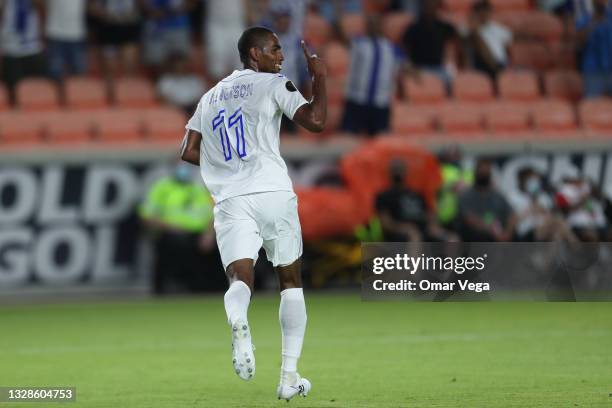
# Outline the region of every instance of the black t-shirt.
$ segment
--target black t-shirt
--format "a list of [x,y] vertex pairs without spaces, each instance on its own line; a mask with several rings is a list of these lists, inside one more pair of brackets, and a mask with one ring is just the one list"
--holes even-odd
[[376,209],[379,213],[384,211],[388,212],[393,220],[399,222],[412,222],[422,228],[426,225],[427,211],[427,207],[424,198],[416,192],[406,188],[392,188],[379,194],[376,199]]
[[444,53],[447,42],[457,37],[457,32],[454,27],[450,24],[441,20],[437,19],[435,20],[419,20],[409,26],[402,38],[402,43],[409,57],[414,65],[419,66],[441,66],[444,59]]

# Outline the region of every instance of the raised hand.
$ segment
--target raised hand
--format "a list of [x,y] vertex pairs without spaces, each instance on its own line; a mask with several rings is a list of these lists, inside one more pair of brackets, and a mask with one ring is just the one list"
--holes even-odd
[[301,44],[307,63],[308,67],[308,71],[311,76],[327,76],[327,70],[324,61],[319,58],[317,54],[311,54],[308,49],[304,41],[302,39]]

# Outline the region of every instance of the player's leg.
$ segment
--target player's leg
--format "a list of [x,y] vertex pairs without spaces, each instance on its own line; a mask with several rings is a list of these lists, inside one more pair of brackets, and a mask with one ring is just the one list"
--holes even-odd
[[249,380],[255,375],[255,364],[254,347],[252,344],[250,328],[248,321],[248,309],[253,288],[254,274],[254,263],[253,259],[248,258],[235,261],[228,265],[226,272],[230,285],[224,296],[224,304],[228,320],[232,330],[232,362],[234,370],[239,377],[244,380]]
[[307,316],[301,280],[301,261],[299,259],[288,266],[279,266],[275,268],[279,279],[281,300],[279,310],[279,315],[282,337],[282,358],[280,383],[277,392],[279,399],[283,398],[288,400],[297,394],[304,396],[309,392],[311,385],[307,379],[303,379],[299,376],[297,368],[302,349],[307,320]]
[[252,218],[248,198],[241,196],[225,200],[217,204],[214,210],[216,238],[223,265],[229,280],[229,287],[224,296],[224,303],[227,316],[232,332],[232,359],[234,370],[239,377],[244,380],[249,380],[255,375],[255,362],[248,318],[248,311],[254,280],[254,266],[262,241],[257,224]]
[[247,316],[248,308],[253,288],[254,275],[253,268],[253,259],[239,259],[233,262],[226,268],[226,272],[229,282],[229,287],[224,296],[224,304],[229,324],[232,325],[239,321],[248,321]]
[[263,239],[263,246],[266,251],[267,256],[274,266],[279,280],[281,295],[279,315],[282,337],[282,363],[280,381],[277,391],[278,397],[289,400],[296,395],[306,395],[311,386],[308,380],[301,379],[297,370],[298,361],[300,357],[306,326],[307,317],[301,278],[301,265],[302,245],[301,230],[297,210],[297,198],[293,192],[276,192],[259,195],[257,208],[261,210],[258,216]]

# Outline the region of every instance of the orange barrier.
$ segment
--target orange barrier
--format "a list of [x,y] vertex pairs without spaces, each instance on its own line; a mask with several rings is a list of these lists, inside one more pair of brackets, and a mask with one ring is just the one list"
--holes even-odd
[[407,167],[407,185],[424,196],[428,206],[435,209],[436,194],[441,184],[441,178],[437,159],[431,153],[420,147],[415,146],[401,139],[395,138],[383,138],[366,143],[353,152],[345,156],[341,162],[341,173],[349,190],[360,197],[360,204],[363,217],[369,217],[373,211],[375,195],[389,186],[389,179],[388,168],[392,160],[397,159],[403,160]]
[[350,191],[344,189],[322,188],[314,188],[297,190],[299,215],[302,229],[303,238],[306,240],[328,238],[351,235],[355,227],[365,221],[360,210],[360,203]]

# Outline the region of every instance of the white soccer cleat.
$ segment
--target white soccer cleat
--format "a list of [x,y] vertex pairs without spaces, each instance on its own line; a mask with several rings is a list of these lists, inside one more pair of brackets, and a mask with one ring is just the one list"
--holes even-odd
[[284,399],[288,401],[296,395],[299,395],[305,398],[310,391],[312,387],[311,383],[308,379],[302,378],[296,373],[296,378],[293,384],[288,384],[281,382],[277,389],[277,393],[278,399]]
[[255,357],[253,352],[255,348],[252,344],[250,330],[247,322],[240,320],[232,324],[232,354],[233,360],[232,360],[235,373],[243,380],[248,381],[254,377],[255,373]]

